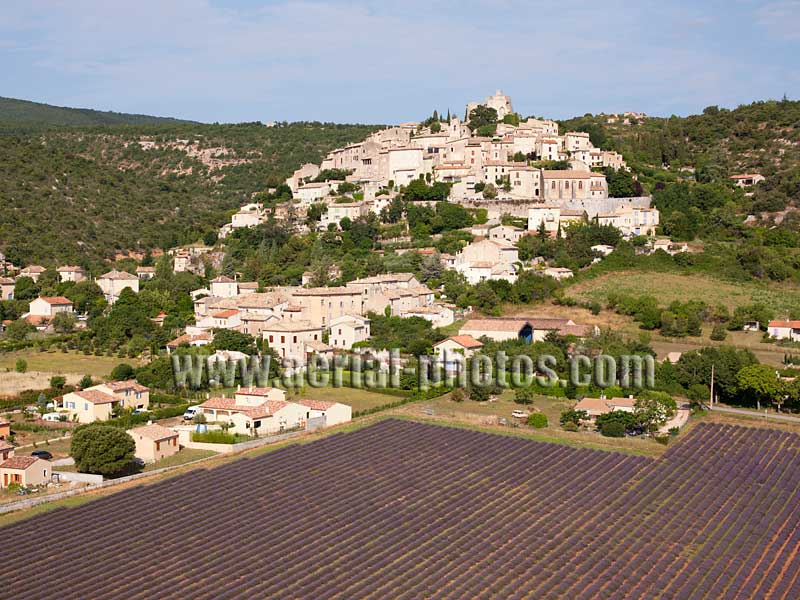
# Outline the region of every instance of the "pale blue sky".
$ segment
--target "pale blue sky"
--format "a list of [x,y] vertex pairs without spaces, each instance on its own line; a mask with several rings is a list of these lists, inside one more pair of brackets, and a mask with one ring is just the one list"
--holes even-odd
[[592,112],[643,111],[653,115],[692,114],[711,104],[731,107],[758,99],[800,97],[800,0],[754,1],[604,1],[428,0],[387,1],[143,0],[116,3],[97,0],[28,0],[4,4],[0,13],[0,95],[56,104],[187,118],[203,121],[302,120],[385,123],[424,118],[434,109],[462,112],[467,101],[481,99],[500,87],[510,95],[519,113],[561,118]]

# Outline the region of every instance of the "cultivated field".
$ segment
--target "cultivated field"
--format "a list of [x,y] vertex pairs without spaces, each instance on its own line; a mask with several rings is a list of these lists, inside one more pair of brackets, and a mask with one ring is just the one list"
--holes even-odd
[[[30,371],[23,373],[18,373],[14,371],[0,371],[0,397],[7,397],[16,396],[21,392],[28,390],[39,390],[48,388],[50,385],[50,378],[55,374],[51,372]],[[82,375],[72,374],[64,374],[68,384],[74,385],[80,381]]]
[[[255,458],[237,460],[212,470],[198,470],[151,485],[136,487],[74,508],[50,512],[0,528],[0,540],[7,553],[0,570],[5,585],[20,597],[53,598],[379,598],[383,599],[544,598],[800,598],[800,470],[794,468],[800,453],[800,436],[768,429],[701,424],[659,459],[574,448],[454,428],[389,420],[349,433],[330,436],[310,444],[289,446]],[[17,566],[34,554],[48,569],[21,569]]]
[[649,273],[634,271],[623,271],[606,274],[578,283],[567,288],[567,295],[581,300],[596,301],[604,304],[610,293],[655,296],[664,305],[676,300],[685,301],[692,299],[702,300],[711,305],[723,304],[731,309],[741,305],[760,303],[770,306],[779,314],[791,312],[800,312],[800,288],[792,284],[763,284],[756,282],[728,282],[699,274]]
[[21,358],[27,362],[29,370],[42,372],[50,374],[76,374],[79,378],[85,374],[89,374],[93,377],[102,378],[107,377],[115,366],[125,361],[135,367],[138,366],[135,359],[122,359],[114,357],[87,355],[75,352],[63,353],[59,351],[42,352],[27,350],[7,353],[0,353],[0,369],[14,369],[17,360]]

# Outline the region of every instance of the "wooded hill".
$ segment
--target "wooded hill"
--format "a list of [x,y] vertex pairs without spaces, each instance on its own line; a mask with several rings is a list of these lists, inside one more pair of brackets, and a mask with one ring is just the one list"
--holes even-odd
[[231,212],[250,199],[252,194],[276,186],[303,162],[319,162],[329,150],[363,138],[378,126],[307,123],[279,124],[273,127],[252,123],[232,125],[183,124],[91,127],[34,127],[0,131],[0,251],[17,264],[41,263],[47,266],[68,263],[95,265],[120,253],[168,247],[196,241],[226,223]]
[[33,125],[42,126],[47,125],[70,126],[103,125],[136,125],[190,123],[194,122],[186,120],[137,114],[131,114],[80,108],[73,108],[63,107],[17,99],[0,97],[0,124],[7,125]]

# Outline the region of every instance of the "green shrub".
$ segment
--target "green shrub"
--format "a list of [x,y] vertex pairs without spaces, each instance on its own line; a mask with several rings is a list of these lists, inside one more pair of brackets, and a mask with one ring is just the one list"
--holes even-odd
[[548,425],[548,420],[545,414],[539,413],[530,414],[527,420],[527,424],[535,428],[546,428]]
[[605,422],[601,425],[600,432],[605,437],[621,438],[625,436],[626,429],[623,423],[616,421],[609,422]]
[[568,421],[562,425],[563,430],[571,432],[577,432],[579,429],[578,425],[571,421]]
[[233,444],[242,439],[236,439],[240,437],[220,430],[210,430],[205,432],[193,432],[191,436],[193,442],[225,444]]
[[28,365],[26,360],[21,358],[16,360],[15,367],[15,371],[19,373],[24,373],[27,371]]

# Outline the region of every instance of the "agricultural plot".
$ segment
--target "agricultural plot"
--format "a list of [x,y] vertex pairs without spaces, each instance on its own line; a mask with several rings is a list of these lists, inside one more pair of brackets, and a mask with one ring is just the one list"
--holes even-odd
[[[69,509],[57,510],[0,529],[0,543],[6,552],[0,568],[4,588],[21,597],[74,599],[93,598],[388,598],[395,599],[654,598],[800,598],[800,468],[800,435],[773,430],[702,424],[658,459],[570,447],[459,429],[389,419],[352,433],[337,434],[310,444],[290,446],[258,458],[238,460],[213,470],[199,470],[152,485],[139,487]],[[36,570],[18,568],[33,556],[48,568]]]

